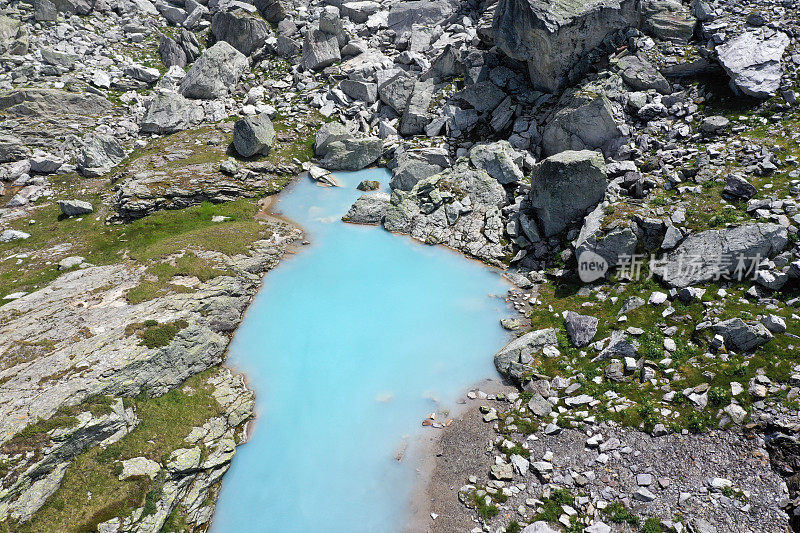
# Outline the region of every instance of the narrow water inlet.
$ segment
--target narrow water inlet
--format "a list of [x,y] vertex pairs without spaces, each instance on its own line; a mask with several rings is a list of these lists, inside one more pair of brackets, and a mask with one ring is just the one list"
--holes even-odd
[[212,527],[214,533],[247,532],[388,532],[401,530],[407,522],[415,465],[394,459],[397,451],[426,431],[442,431],[420,426],[427,413],[449,410],[471,384],[496,375],[491,358],[507,338],[499,324],[507,309],[502,297],[508,288],[498,272],[444,248],[427,246],[378,228],[345,224],[339,219],[361,193],[355,187],[363,178],[388,183],[386,169],[336,174],[340,187],[324,188],[303,177],[282,195],[276,210],[304,227],[312,244],[268,274],[233,341],[228,362],[246,375],[257,396],[257,418],[251,440],[239,449],[225,478]]

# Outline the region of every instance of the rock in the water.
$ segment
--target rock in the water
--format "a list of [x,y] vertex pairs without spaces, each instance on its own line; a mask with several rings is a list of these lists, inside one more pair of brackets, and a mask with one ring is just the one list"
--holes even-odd
[[542,147],[546,155],[552,155],[568,150],[602,149],[606,154],[613,141],[622,137],[614,115],[614,110],[611,101],[604,95],[593,95],[578,91],[567,91],[559,102],[559,110],[547,124],[542,135]]
[[469,154],[471,163],[477,168],[484,170],[491,176],[496,179],[503,185],[507,185],[519,182],[524,178],[523,174],[515,160],[515,153],[508,141],[503,140],[488,144],[478,144],[471,149]]
[[597,331],[597,327],[599,322],[598,318],[586,315],[581,315],[572,311],[568,311],[565,316],[565,328],[571,342],[577,347],[583,347],[588,345],[593,339]]
[[377,192],[369,194],[365,194],[359,197],[342,219],[347,222],[362,224],[378,225],[382,224],[389,206],[390,198],[389,194],[382,192]]
[[639,16],[634,0],[594,0],[587,2],[573,2],[538,0],[499,0],[496,8],[493,29],[495,43],[508,57],[527,62],[531,81],[535,88],[547,92],[559,92],[568,82],[570,72],[586,54],[599,46],[609,35],[636,24]]
[[89,202],[77,200],[60,200],[58,204],[63,214],[69,217],[93,213],[93,207]]
[[164,92],[156,95],[148,106],[140,126],[142,132],[149,133],[165,134],[188,129],[200,123],[205,116],[202,108],[179,94],[172,92]]
[[303,67],[309,70],[320,70],[335,63],[341,59],[340,48],[338,39],[336,35],[324,32],[319,29],[312,29],[305,36],[302,47],[302,61]]
[[108,135],[96,134],[84,142],[82,147],[77,156],[77,166],[81,174],[88,177],[98,177],[104,175],[125,158],[125,153],[123,149],[115,138]]
[[780,86],[780,82],[782,71],[781,59],[785,50],[789,43],[789,37],[783,32],[763,28],[755,31],[748,31],[721,45],[716,48],[719,61],[730,77],[732,86],[747,95],[759,98],[768,98],[774,94]]
[[211,32],[218,41],[225,41],[247,57],[263,46],[269,33],[267,23],[260,17],[243,9],[236,9],[229,11],[219,11],[212,17]]
[[548,237],[558,234],[570,224],[581,219],[603,199],[607,184],[604,159],[600,153],[585,151],[566,151],[548,158],[536,165],[532,172],[532,182],[529,198],[543,234]]
[[654,270],[670,287],[682,288],[694,284],[727,277],[734,279],[745,279],[754,277],[756,265],[765,258],[774,256],[784,250],[788,242],[787,228],[771,223],[755,223],[721,230],[708,230],[686,237],[676,249],[665,257],[662,265],[658,265]]
[[204,99],[212,99],[226,96],[238,82],[248,66],[247,58],[240,52],[226,42],[221,41],[204,51],[200,57],[187,73],[180,86],[180,93],[189,98]]
[[738,318],[733,318],[719,323],[713,327],[715,333],[722,335],[726,347],[737,352],[743,352],[752,350],[766,343],[772,339],[772,335],[768,329],[761,323],[748,324]]
[[356,188],[362,191],[374,191],[380,189],[380,182],[373,180],[362,180]]
[[263,113],[258,115],[244,118],[237,120],[234,126],[233,143],[237,153],[244,157],[251,157],[255,155],[268,155],[275,143],[276,135],[273,125],[267,114]]

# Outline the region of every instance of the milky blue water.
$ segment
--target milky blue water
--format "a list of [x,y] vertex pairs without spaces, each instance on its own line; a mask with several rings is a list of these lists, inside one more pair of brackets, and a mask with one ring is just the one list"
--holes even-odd
[[305,177],[283,194],[277,210],[306,228],[311,244],[270,272],[232,343],[229,363],[246,374],[257,399],[257,420],[250,442],[240,447],[225,478],[212,529],[214,533],[271,532],[382,533],[402,530],[408,517],[414,465],[394,458],[397,451],[424,431],[441,431],[420,426],[428,413],[452,406],[470,385],[495,374],[491,358],[506,338],[498,322],[506,310],[502,298],[507,288],[498,273],[443,248],[426,246],[377,228],[343,223],[340,218],[361,193],[354,188],[363,179],[377,179],[385,186],[389,175],[383,168],[336,175],[341,187],[324,189]]

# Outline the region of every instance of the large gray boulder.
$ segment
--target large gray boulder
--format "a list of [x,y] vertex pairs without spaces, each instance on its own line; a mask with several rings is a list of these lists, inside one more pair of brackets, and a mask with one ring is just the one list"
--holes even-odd
[[789,43],[789,38],[784,32],[763,28],[755,31],[748,31],[721,45],[716,48],[719,61],[731,79],[731,84],[733,88],[747,95],[758,98],[768,98],[774,94],[780,86],[782,70],[781,60],[785,50]]
[[246,57],[227,42],[221,41],[204,51],[199,58],[187,73],[180,86],[180,93],[188,98],[203,99],[213,99],[226,96],[238,82],[248,67],[248,62]]
[[359,197],[356,201],[350,208],[342,220],[348,222],[358,224],[378,225],[382,224],[390,204],[390,195],[384,192],[374,192],[376,193],[365,194]]
[[558,92],[567,84],[569,74],[583,56],[599,46],[610,34],[637,24],[639,15],[634,0],[591,0],[584,2],[536,0],[499,0],[496,7],[493,28],[495,43],[508,57],[527,62],[531,81],[535,88],[547,92]]
[[76,157],[78,170],[83,175],[87,177],[98,177],[107,173],[125,158],[125,151],[114,137],[108,135],[96,134],[85,141]]
[[186,54],[182,47],[172,38],[163,34],[159,43],[158,51],[164,65],[168,68],[175,65],[183,69],[187,64],[187,59]]
[[392,76],[387,79],[380,81],[378,85],[378,92],[380,100],[396,111],[398,115],[403,115],[405,111],[412,93],[417,83],[414,78],[403,71],[401,71]]
[[59,207],[64,215],[68,217],[89,214],[93,212],[93,207],[89,202],[78,200],[62,200],[58,202]]
[[315,154],[320,157],[326,154],[328,145],[335,141],[348,139],[354,135],[342,124],[338,122],[330,122],[321,126],[315,135],[315,142],[314,144]]
[[348,170],[352,171],[362,169],[377,161],[381,157],[383,150],[383,141],[379,138],[358,136],[352,133],[345,127],[338,123],[329,123],[322,126],[315,136],[315,153],[319,161],[320,166],[329,170]]
[[398,2],[393,5],[388,14],[388,24],[389,28],[395,31],[397,35],[401,35],[406,32],[411,31],[414,24],[418,24],[424,26],[434,26],[442,22],[451,15],[455,13],[456,3],[450,0],[414,0],[410,1]]
[[376,137],[353,137],[332,142],[328,146],[324,156],[319,163],[321,167],[334,171],[339,170],[355,171],[368,167],[380,159],[383,149],[383,141]]
[[234,126],[233,143],[237,153],[244,157],[251,157],[255,155],[268,155],[275,143],[276,135],[271,119],[264,113],[258,115],[244,118],[237,120]]
[[604,197],[607,185],[604,159],[600,153],[589,151],[566,151],[547,158],[535,166],[531,175],[531,188],[529,194],[529,200],[544,236],[549,237],[559,234],[570,224],[582,219],[590,209],[594,208]]
[[720,230],[708,230],[686,237],[675,250],[663,258],[662,264],[656,266],[654,270],[668,286],[680,288],[729,276],[734,279],[752,277],[759,262],[765,258],[774,256],[784,250],[788,242],[787,229],[779,225],[770,223],[756,223]]
[[471,149],[469,155],[471,163],[477,168],[484,170],[501,184],[506,185],[522,181],[524,176],[516,161],[518,157],[508,141],[502,140],[493,143],[483,144],[478,144]]
[[340,47],[337,35],[324,32],[319,29],[312,29],[305,36],[302,47],[302,63],[303,67],[309,70],[321,70],[340,60],[341,60]]
[[212,18],[211,31],[217,41],[225,41],[247,57],[263,46],[270,32],[266,22],[260,17],[243,9],[236,9],[229,11],[219,11]]
[[570,341],[577,347],[584,347],[591,343],[597,331],[599,319],[595,317],[587,315],[581,315],[572,311],[567,311],[564,317],[565,323],[565,328]]
[[31,150],[18,138],[10,135],[4,135],[0,134],[0,163],[3,163],[17,161],[28,158],[31,154]]
[[748,324],[738,318],[734,318],[720,322],[713,327],[713,331],[723,337],[726,348],[738,352],[744,352],[752,350],[768,342],[773,337],[769,330],[760,322]]
[[547,346],[556,346],[558,342],[555,328],[550,328],[530,332],[510,342],[494,355],[494,364],[499,373],[517,383],[521,382],[524,375],[532,370],[533,357]]
[[164,92],[156,95],[148,106],[140,126],[140,130],[145,133],[165,134],[188,129],[200,123],[204,117],[204,112],[202,108],[179,94],[172,92]]
[[567,91],[559,102],[559,110],[549,121],[545,127],[542,136],[542,145],[545,155],[552,155],[567,150],[589,150],[600,149],[608,154],[621,137],[621,133],[614,115],[613,103],[603,94],[598,95],[579,91]]
[[271,23],[277,24],[287,17],[287,7],[285,4],[285,0],[255,0],[254,4],[264,19]]

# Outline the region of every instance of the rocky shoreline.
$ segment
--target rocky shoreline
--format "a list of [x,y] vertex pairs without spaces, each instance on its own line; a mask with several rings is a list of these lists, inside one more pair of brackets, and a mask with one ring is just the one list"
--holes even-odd
[[798,244],[800,177],[800,21],[794,0],[600,0],[589,2],[525,0],[384,0],[378,1],[0,0],[0,530],[190,531],[208,529],[218,484],[252,414],[252,394],[222,367],[226,347],[262,277],[301,234],[289,225],[259,215],[258,199],[278,192],[304,169],[323,184],[333,184],[330,172],[385,165],[392,171],[391,193],[365,192],[345,218],[451,248],[505,270],[516,315],[502,322],[517,337],[494,358],[510,389],[478,401],[444,434],[438,471],[448,481],[433,493],[431,530],[524,531],[775,531],[798,527],[798,449],[800,250]]

